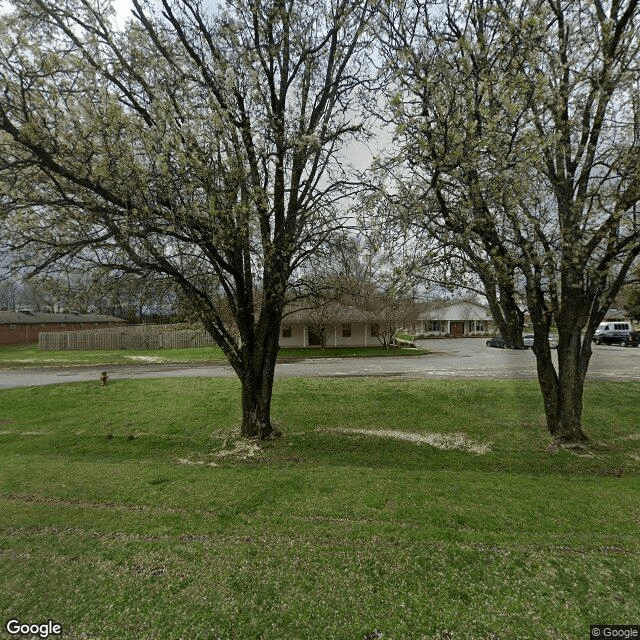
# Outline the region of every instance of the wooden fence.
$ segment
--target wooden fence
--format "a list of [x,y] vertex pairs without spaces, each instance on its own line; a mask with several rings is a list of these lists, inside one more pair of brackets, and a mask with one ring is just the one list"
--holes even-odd
[[84,330],[61,332],[43,332],[39,334],[39,349],[51,351],[58,350],[132,349],[136,350],[181,348],[215,346],[213,339],[203,327],[190,325],[140,325],[138,326],[115,327],[93,330]]

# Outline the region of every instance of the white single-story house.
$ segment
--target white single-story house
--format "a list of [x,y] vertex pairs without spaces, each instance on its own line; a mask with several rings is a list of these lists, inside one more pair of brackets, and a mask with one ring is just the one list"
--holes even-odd
[[434,335],[469,336],[496,333],[496,326],[488,307],[477,302],[469,300],[451,300],[431,304],[429,308],[419,315],[415,333],[426,335]]
[[331,307],[329,311],[316,310],[288,311],[283,318],[281,326],[279,343],[280,347],[304,347],[321,346],[322,339],[318,330],[321,325],[325,327],[326,347],[372,347],[382,345],[378,339],[379,325],[377,319],[373,313],[353,307],[336,305]]
[[[357,347],[380,346],[374,324],[359,322],[345,322],[331,325],[327,342],[327,347]],[[281,347],[298,347],[321,346],[321,338],[305,323],[295,323],[281,325],[281,333],[279,343]]]

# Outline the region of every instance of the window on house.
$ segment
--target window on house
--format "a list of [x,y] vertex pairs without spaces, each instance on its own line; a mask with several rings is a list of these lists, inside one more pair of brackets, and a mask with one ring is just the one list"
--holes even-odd
[[60,325],[61,329],[63,327],[65,327],[65,323],[61,323]]
[[342,337],[351,337],[352,333],[352,325],[349,323],[344,323],[342,326]]
[[486,321],[476,321],[475,324],[475,332],[487,332],[487,326]]
[[380,329],[379,324],[374,324],[370,325],[370,336],[373,337],[379,337],[380,333]]
[[284,338],[291,338],[292,334],[292,329],[290,325],[283,325],[281,331],[283,339]]
[[46,326],[46,323],[40,323],[40,327],[43,328],[47,327]]
[[10,330],[14,330],[16,329],[16,325],[15,324],[11,324],[10,326]]
[[440,321],[429,321],[427,329],[431,332],[443,332],[445,331],[444,326],[444,322]]

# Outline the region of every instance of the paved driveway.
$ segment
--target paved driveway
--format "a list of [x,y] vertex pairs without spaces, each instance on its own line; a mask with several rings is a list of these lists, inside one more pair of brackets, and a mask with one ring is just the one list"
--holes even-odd
[[[501,379],[536,379],[535,358],[531,350],[519,351],[487,348],[484,339],[456,339],[424,340],[419,343],[431,352],[424,356],[402,357],[340,358],[321,358],[279,363],[276,368],[276,377],[311,377],[396,376],[420,378],[478,378]],[[111,380],[138,378],[181,377],[227,377],[235,375],[230,366],[222,364],[171,364],[155,365],[123,365],[38,369],[0,370],[0,388],[31,386],[79,381],[99,380],[100,372],[106,368]],[[594,346],[588,376],[589,380],[640,380],[640,348],[627,348],[615,346]]]

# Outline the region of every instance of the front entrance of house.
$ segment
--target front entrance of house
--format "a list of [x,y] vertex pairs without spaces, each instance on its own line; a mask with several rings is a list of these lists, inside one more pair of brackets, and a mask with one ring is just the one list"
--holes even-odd
[[464,321],[456,321],[450,323],[450,331],[452,336],[460,336],[464,335]]
[[308,345],[311,346],[322,346],[322,340],[321,336],[317,333],[310,329],[309,328],[308,335]]

